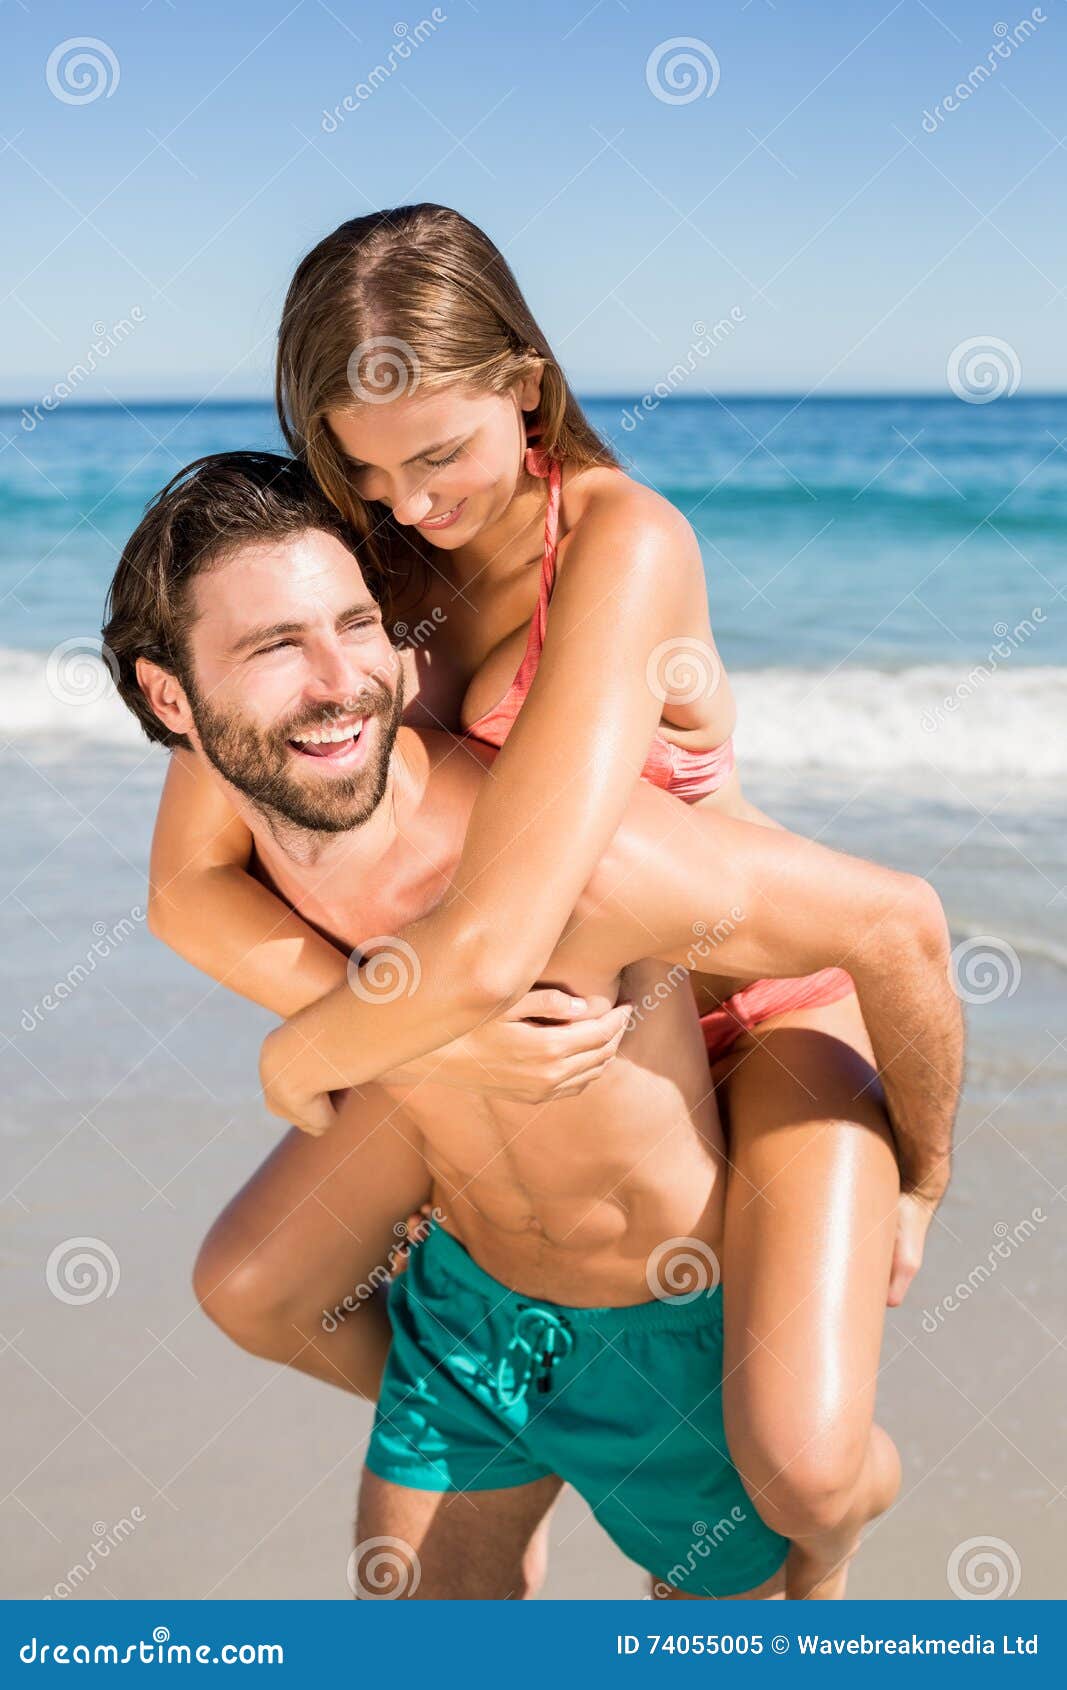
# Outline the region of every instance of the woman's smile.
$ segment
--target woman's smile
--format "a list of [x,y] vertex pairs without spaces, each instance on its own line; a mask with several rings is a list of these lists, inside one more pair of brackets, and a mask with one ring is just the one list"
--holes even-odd
[[414,525],[420,529],[425,529],[434,531],[451,526],[458,518],[462,512],[467,501],[465,497],[448,510],[434,517],[426,518]]

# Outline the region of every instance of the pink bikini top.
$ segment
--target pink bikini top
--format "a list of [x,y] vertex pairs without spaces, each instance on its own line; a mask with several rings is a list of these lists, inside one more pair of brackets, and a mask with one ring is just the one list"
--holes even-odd
[[[502,746],[532,685],[545,640],[549,602],[555,579],[562,472],[560,462],[549,459],[539,447],[528,448],[525,465],[531,474],[548,480],[548,502],[538,604],[530,625],[524,658],[508,691],[495,707],[466,729],[466,735],[497,748]],[[691,803],[718,789],[736,768],[732,738],[710,751],[695,751],[672,743],[656,733],[641,777]]]

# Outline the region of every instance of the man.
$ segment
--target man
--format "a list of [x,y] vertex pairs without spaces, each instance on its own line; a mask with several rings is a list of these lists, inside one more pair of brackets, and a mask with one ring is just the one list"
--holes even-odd
[[[580,995],[594,1013],[626,997],[639,1007],[617,1057],[580,1095],[542,1108],[461,1094],[427,1081],[396,1087],[393,1126],[426,1156],[438,1220],[389,1299],[394,1338],[364,1476],[358,1537],[407,1547],[409,1593],[437,1597],[508,1594],[529,1544],[564,1480],[576,1487],[630,1558],[694,1596],[778,1595],[787,1542],[762,1522],[728,1454],[722,1420],[722,1308],[717,1266],[724,1225],[725,1149],[686,971],[715,953],[715,971],[739,981],[802,974],[845,961],[855,981],[896,1122],[926,1120],[937,1156],[947,1151],[960,1065],[960,1016],[946,976],[947,940],[939,903],[925,883],[839,855],[783,832],[692,810],[639,783],[623,825],[579,903],[547,970],[548,981]],[[149,640],[114,614],[107,630],[127,703],[188,740],[240,798],[263,873],[292,907],[356,956],[351,989],[373,1000],[384,970],[417,970],[418,958],[388,936],[424,915],[444,898],[491,755],[440,733],[402,728],[402,669],[350,544],[297,467],[264,455],[226,454],[195,466],[158,500],[152,520],[169,534],[163,588],[179,583],[184,624]],[[210,513],[219,485],[245,481],[247,515],[237,540],[221,524],[196,554],[184,555],[166,503]],[[132,540],[113,586],[113,606],[126,603],[137,547]]]

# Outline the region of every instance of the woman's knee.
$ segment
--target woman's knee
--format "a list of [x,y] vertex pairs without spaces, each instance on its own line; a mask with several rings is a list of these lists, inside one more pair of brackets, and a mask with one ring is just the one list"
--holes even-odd
[[757,1510],[766,1523],[785,1537],[797,1539],[820,1535],[835,1529],[852,1510],[858,1475],[831,1460],[812,1459],[805,1456],[796,1458],[792,1463],[771,1475],[755,1500]]
[[806,1438],[796,1427],[784,1427],[779,1434],[752,1435],[751,1429],[731,1442],[735,1463],[758,1514],[770,1528],[791,1539],[803,1538],[834,1530],[854,1508],[870,1439],[869,1423],[858,1436],[819,1434]]
[[752,1498],[766,1524],[792,1540],[801,1540],[832,1532],[847,1524],[849,1530],[858,1529],[891,1505],[899,1489],[901,1474],[900,1457],[892,1440],[881,1426],[872,1425],[860,1454],[823,1447],[801,1452],[768,1479],[761,1495]]
[[272,1352],[271,1338],[291,1326],[295,1312],[291,1297],[280,1282],[276,1266],[269,1264],[263,1251],[236,1240],[224,1229],[215,1228],[206,1236],[194,1264],[192,1279],[194,1293],[203,1312],[232,1340],[255,1353]]

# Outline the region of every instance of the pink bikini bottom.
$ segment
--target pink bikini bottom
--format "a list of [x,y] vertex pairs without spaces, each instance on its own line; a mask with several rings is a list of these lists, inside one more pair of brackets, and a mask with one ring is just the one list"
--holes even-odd
[[841,968],[831,967],[801,978],[775,978],[760,980],[734,994],[715,1010],[700,1018],[710,1063],[729,1052],[743,1032],[753,1030],[760,1022],[792,1010],[837,1002],[855,989],[849,974]]

